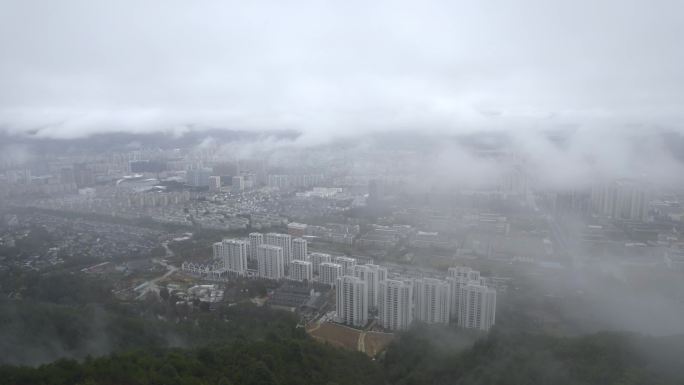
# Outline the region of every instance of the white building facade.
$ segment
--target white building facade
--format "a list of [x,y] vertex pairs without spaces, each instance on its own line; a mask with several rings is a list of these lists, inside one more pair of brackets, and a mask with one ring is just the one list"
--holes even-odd
[[343,275],[343,269],[342,265],[330,262],[322,262],[319,267],[319,282],[328,285],[333,286],[337,283],[337,278]]
[[257,248],[258,273],[259,277],[274,280],[279,280],[284,278],[284,262],[283,251],[281,247],[270,245],[262,245]]
[[342,265],[343,269],[343,274],[346,275],[354,275],[354,267],[356,264],[356,259],[349,257],[339,256],[334,258],[334,262],[339,264]]
[[414,280],[413,292],[414,302],[415,318],[428,324],[448,324],[450,315],[450,291],[449,284],[445,281],[432,278],[424,278]]
[[224,269],[229,272],[242,276],[246,275],[247,265],[247,252],[248,244],[246,241],[233,239],[225,239],[221,242],[217,242],[213,246],[214,259],[222,261]]
[[313,277],[312,266],[311,262],[307,261],[299,260],[291,260],[289,268],[289,279],[300,282],[312,282]]
[[263,234],[256,232],[254,232],[249,234],[250,250],[249,255],[250,259],[255,260],[257,259],[257,251],[259,246],[263,244],[264,244],[264,238]]
[[296,238],[292,240],[293,258],[295,260],[307,260],[308,252],[308,248],[306,239],[301,238]]
[[496,306],[496,291],[492,288],[483,285],[478,281],[472,281],[466,285],[461,289],[459,325],[464,328],[477,329],[487,331],[495,324]]
[[378,303],[378,286],[380,282],[385,280],[387,276],[387,270],[383,267],[372,264],[366,264],[364,265],[355,265],[353,268],[354,272],[354,276],[363,280],[367,285],[368,297],[368,303],[369,309],[377,309]]
[[331,262],[332,260],[331,256],[330,254],[314,252],[314,253],[309,254],[309,260],[312,264],[314,274],[320,274],[320,270],[319,268],[321,263],[327,262]]
[[412,299],[413,285],[409,282],[398,280],[388,280],[379,281],[378,310],[378,319],[381,326],[388,330],[407,330],[410,326],[413,320],[413,308]]
[[285,264],[288,265],[292,259],[292,239],[289,234],[271,233],[267,233],[265,236],[265,244],[281,247],[283,251],[283,256]]
[[368,313],[367,292],[366,283],[357,277],[351,276],[342,276],[337,278],[336,292],[337,302],[336,306],[337,310],[337,321],[351,326],[361,327],[365,326],[368,320]]

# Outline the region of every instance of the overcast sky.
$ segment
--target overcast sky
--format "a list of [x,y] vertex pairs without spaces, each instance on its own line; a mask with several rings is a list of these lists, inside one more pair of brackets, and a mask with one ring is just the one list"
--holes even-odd
[[579,0],[385,1],[70,1],[0,0],[0,128],[12,132],[36,131],[43,137],[76,137],[97,132],[175,130],[197,127],[240,129],[296,129],[318,138],[378,130],[411,129],[465,132],[484,129],[524,130],[575,124],[585,127],[620,127],[624,124],[680,128],[684,119],[684,1]]

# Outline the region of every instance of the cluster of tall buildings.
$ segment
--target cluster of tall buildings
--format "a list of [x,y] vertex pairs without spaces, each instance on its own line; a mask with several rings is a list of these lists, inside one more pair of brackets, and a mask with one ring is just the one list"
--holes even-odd
[[204,187],[208,186],[210,192],[221,192],[225,181],[226,183],[230,182],[230,190],[234,192],[240,192],[244,190],[254,188],[257,184],[257,177],[255,173],[244,172],[233,175],[225,175],[219,174],[223,169],[220,167],[213,168],[209,167],[195,167],[186,170],[185,177],[186,184],[193,187]]
[[322,262],[319,266],[319,282],[327,285],[332,286],[336,285],[338,277],[344,276],[343,272],[343,268],[341,264],[330,262]]
[[494,325],[496,312],[496,292],[478,272],[467,267],[451,267],[445,279],[389,277],[387,268],[372,263],[358,264],[355,258],[340,256],[335,257],[324,253],[308,253],[307,240],[280,233],[250,233],[248,240],[226,239],[213,245],[215,259],[219,260],[229,275],[246,276],[248,260],[256,260],[258,277],[271,280],[288,280],[310,283],[317,277],[318,283],[336,287],[336,298],[337,322],[359,327],[367,324],[370,314],[377,314],[378,324],[389,330],[405,330],[415,321],[431,324],[446,324],[453,323],[465,328],[488,330]]
[[190,169],[186,171],[186,182],[189,186],[198,187],[210,186],[210,178],[214,171],[210,168],[205,167],[201,167],[197,168]]
[[465,328],[487,330],[493,326],[495,322],[496,308],[496,290],[488,285],[485,278],[481,276],[479,271],[466,267],[453,267],[448,270],[447,281],[449,285],[450,305],[450,313],[452,321]]
[[358,277],[345,275],[337,278],[336,291],[336,298],[337,320],[342,323],[360,327],[366,325],[368,318],[368,287],[367,282]]
[[266,244],[258,245],[257,252],[258,272],[258,276],[266,279],[279,280],[285,277],[285,269],[283,248],[278,246]]
[[268,186],[281,189],[297,188],[302,187],[313,187],[321,184],[325,181],[324,175],[320,174],[272,174],[268,175],[267,182]]
[[[450,268],[446,279],[428,278],[413,279],[397,278],[389,279],[385,268],[377,265],[367,264],[354,266],[351,274],[344,274],[337,277],[336,285],[337,311],[337,321],[354,326],[364,326],[368,322],[369,313],[376,312],[378,323],[384,328],[390,330],[406,330],[414,320],[429,324],[445,324],[454,323],[464,328],[488,330],[495,324],[496,304],[496,290],[486,284],[485,278],[480,277],[479,272],[466,267],[458,267]],[[337,271],[342,271],[341,265]]]
[[[247,260],[257,261],[257,276],[265,279],[278,280],[286,278],[303,282],[311,282],[313,277],[313,263],[308,260],[308,253],[307,240],[300,238],[292,238],[290,234],[272,233],[263,234],[254,232],[249,234],[248,238],[244,240],[228,239],[213,244],[215,260],[223,261],[223,265],[227,272],[243,276],[247,275]],[[240,245],[239,251],[234,245]],[[239,253],[239,257],[235,257],[234,253]]]
[[637,182],[632,180],[618,180],[607,183],[598,184],[593,187],[591,191],[591,207],[594,214],[603,217],[619,220],[640,221],[647,221],[648,213],[649,195],[647,190],[644,186]]
[[247,269],[248,242],[243,240],[233,239],[223,239],[225,240],[213,244],[213,250],[214,258],[223,264],[223,268],[230,274],[241,276],[245,276]]

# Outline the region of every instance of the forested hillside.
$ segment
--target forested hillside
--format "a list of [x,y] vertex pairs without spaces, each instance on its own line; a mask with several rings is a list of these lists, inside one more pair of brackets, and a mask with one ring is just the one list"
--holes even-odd
[[62,274],[40,275],[36,273],[5,273],[0,275],[2,297],[13,296],[21,299],[0,299],[0,364],[33,365],[48,363],[60,358],[83,359],[89,356],[97,356],[143,348],[196,347],[239,340],[260,340],[271,334],[286,338],[304,334],[302,330],[294,328],[298,319],[293,314],[254,306],[249,303],[222,307],[211,313],[197,312],[180,317],[168,314],[164,304],[157,301],[150,303],[122,303],[114,299],[106,281],[90,278],[82,275]]
[[265,341],[253,342],[240,342],[229,345],[203,348],[195,350],[139,351],[125,353],[97,359],[89,359],[80,364],[73,361],[62,360],[36,369],[11,367],[0,368],[0,384],[19,385],[62,384],[66,385],[79,384],[167,384],[223,384],[259,385],[278,384],[286,385],[307,384],[383,384],[383,376],[380,367],[360,353],[344,351],[314,342],[306,338],[298,339],[282,339],[272,336]]
[[657,338],[624,333],[601,333],[577,337],[558,337],[520,333],[499,333],[495,331],[469,348],[461,351],[458,347],[464,339],[458,332],[443,330],[437,333],[424,327],[419,327],[403,335],[399,342],[391,345],[382,364],[388,383],[401,385],[420,384],[560,384],[574,385],[585,384],[607,385],[612,384],[684,384],[684,336],[668,338]]
[[558,384],[563,385],[684,384],[684,336],[660,338],[623,333],[602,333],[573,337],[561,337],[510,330],[491,332],[487,335],[455,328],[420,325],[401,335],[385,352],[375,359],[315,342],[297,324],[298,319],[291,313],[245,304],[221,307],[212,312],[198,312],[179,318],[164,317],[165,308],[153,304],[121,303],[113,300],[106,283],[86,278],[60,274],[40,276],[30,274],[6,276],[2,288],[20,294],[21,299],[0,301],[0,364],[0,385],[83,384],[393,384],[402,385],[477,384]]
[[660,339],[628,334],[606,333],[570,338],[523,334],[509,335],[494,333],[463,350],[457,341],[463,339],[458,333],[441,330],[439,343],[432,339],[436,334],[417,327],[391,346],[384,356],[375,361],[359,353],[346,351],[314,342],[303,334],[284,339],[270,333],[264,340],[242,340],[228,344],[218,344],[196,349],[149,349],[132,351],[95,359],[89,358],[82,362],[62,360],[36,368],[9,366],[0,367],[0,384],[14,385],[67,384],[271,384],[285,385],[304,384],[398,384],[402,385],[467,384],[558,384],[565,385],[680,384],[684,383],[682,364],[684,345],[682,338]]

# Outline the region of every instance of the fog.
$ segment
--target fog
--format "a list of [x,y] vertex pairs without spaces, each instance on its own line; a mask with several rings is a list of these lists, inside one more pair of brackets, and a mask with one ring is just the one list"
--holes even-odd
[[[683,55],[676,40],[682,33],[682,3],[675,1],[611,1],[605,2],[579,1],[564,5],[528,0],[514,3],[501,1],[483,4],[431,1],[420,6],[410,2],[365,4],[301,2],[285,5],[261,3],[243,4],[207,1],[202,8],[181,2],[119,2],[104,5],[88,2],[4,1],[0,10],[0,129],[8,134],[34,138],[71,139],[111,133],[160,133],[181,137],[189,132],[212,130],[291,130],[300,133],[296,141],[271,139],[255,144],[261,149],[296,146],[304,148],[352,140],[362,144],[370,134],[470,135],[485,132],[510,137],[509,150],[521,155],[544,184],[565,188],[607,177],[641,177],[664,181],[683,170],[663,142],[662,132],[682,133],[684,96]],[[443,171],[442,159],[453,165],[473,162],[463,152],[447,149],[435,168]],[[573,132],[562,147],[547,139],[549,131]],[[25,150],[3,150],[2,158],[25,157]],[[236,143],[237,154],[250,154],[252,143]],[[485,163],[474,175],[487,174]]]
[[0,7],[0,47],[4,55],[0,68],[0,126],[4,131],[56,138],[72,138],[106,132],[181,132],[201,128],[299,130],[314,143],[374,131],[412,130],[466,133],[493,129],[511,131],[546,129],[571,125],[595,132],[622,130],[627,125],[646,130],[661,126],[681,131],[684,78],[680,69],[684,62],[678,39],[683,30],[681,1],[576,1],[562,5],[538,0],[498,1],[481,4],[462,2],[379,2],[371,5],[359,2],[298,2],[285,4],[206,1],[201,8],[181,1],[95,3],[88,1],[4,1]]
[[[667,337],[673,352],[684,334],[684,101],[684,2],[623,0],[556,2],[541,0],[344,2],[94,1],[0,0],[0,308],[0,351],[12,352],[0,364],[40,365],[63,357],[78,360],[136,349],[201,348],[209,346],[317,342],[366,354],[394,375],[403,372],[402,360],[425,348],[424,360],[439,357],[432,368],[463,369],[466,355],[488,350],[493,367],[504,368],[499,351],[533,336],[515,358],[535,351],[557,369],[539,366],[531,373],[578,372],[556,349],[569,341],[603,341],[590,333],[637,332],[630,351],[651,357]],[[348,277],[365,305],[339,288]],[[477,318],[463,303],[477,291]],[[453,275],[455,266],[470,267],[483,275]],[[482,368],[463,374],[476,384]],[[379,283],[387,278],[399,287],[396,293]],[[345,301],[359,307],[350,320]],[[672,358],[658,357],[673,374]],[[331,270],[324,275],[321,267],[326,255]]]

